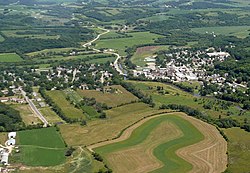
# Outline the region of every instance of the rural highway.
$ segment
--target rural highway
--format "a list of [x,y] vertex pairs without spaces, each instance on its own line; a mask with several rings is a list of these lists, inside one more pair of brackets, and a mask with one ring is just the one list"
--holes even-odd
[[[116,60],[114,62],[114,67],[119,74],[125,76],[127,76],[127,74],[123,72],[122,68],[120,66],[119,61],[121,58],[121,56],[117,53],[111,51],[105,50],[107,51],[103,51],[103,53],[108,54],[114,55],[116,56]],[[97,37],[90,41],[82,45],[83,47],[87,47],[92,45],[92,43],[98,40],[101,36],[106,34],[110,32],[110,30],[104,28],[98,27],[100,29],[106,31],[102,33],[97,36]],[[97,52],[102,52],[102,51],[95,48],[92,49]]]
[[36,107],[32,101],[33,100],[31,100],[26,96],[26,92],[21,89],[23,88],[20,88],[20,90],[23,96],[29,105],[30,107],[40,120],[44,123],[44,127],[46,127],[50,124],[48,122],[38,109]]

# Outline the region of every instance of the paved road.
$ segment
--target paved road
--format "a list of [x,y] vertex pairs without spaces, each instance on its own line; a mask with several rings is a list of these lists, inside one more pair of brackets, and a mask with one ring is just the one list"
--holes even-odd
[[[121,59],[121,56],[117,53],[110,51],[104,51],[103,53],[114,55],[117,57],[115,61],[114,62],[114,66],[117,71],[120,75],[127,76],[127,74],[123,72],[122,68],[120,68],[119,60]],[[100,34],[94,39],[84,44],[83,47],[91,46],[93,42],[97,41],[101,36],[106,34],[110,32],[110,30],[99,27],[98,28],[100,29],[106,31]],[[97,52],[101,52],[101,51],[95,48],[92,49]]]
[[38,109],[36,107],[32,101],[33,100],[31,100],[26,96],[26,92],[24,91],[20,88],[22,94],[29,105],[30,107],[40,120],[44,123],[44,127],[46,127],[50,124],[48,122]]

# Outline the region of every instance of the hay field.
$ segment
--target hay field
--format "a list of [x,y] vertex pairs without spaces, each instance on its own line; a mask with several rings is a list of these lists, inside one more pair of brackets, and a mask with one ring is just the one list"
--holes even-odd
[[116,107],[116,106],[132,102],[132,101],[136,101],[139,99],[131,93],[126,90],[126,89],[119,85],[114,85],[110,87],[107,88],[111,88],[117,91],[113,92],[115,93],[97,91],[95,90],[78,90],[79,95],[90,98],[95,98],[97,102],[104,103],[111,107]]

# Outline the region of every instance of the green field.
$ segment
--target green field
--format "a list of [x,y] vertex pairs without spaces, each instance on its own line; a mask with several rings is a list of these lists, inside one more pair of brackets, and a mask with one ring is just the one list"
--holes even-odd
[[23,60],[20,56],[15,53],[2,53],[4,54],[0,54],[0,62],[19,62],[23,61]]
[[3,42],[5,40],[0,34],[0,42]]
[[55,102],[55,104],[59,106],[62,110],[66,117],[67,116],[69,118],[85,118],[85,116],[82,110],[75,108],[74,105],[70,104],[70,102],[66,100],[66,94],[62,91],[55,90],[53,91],[48,91],[47,93],[51,99]]
[[[244,115],[245,116],[238,116],[240,112],[237,108],[237,104],[233,104],[227,109],[222,109],[222,107],[215,101],[220,101],[213,98],[203,97],[195,97],[195,96],[176,87],[172,85],[160,83],[158,82],[144,82],[128,81],[135,85],[137,89],[139,89],[143,92],[148,95],[151,95],[156,106],[159,106],[163,104],[177,104],[184,105],[197,109],[203,113],[204,115],[208,115],[212,117],[217,118],[220,116],[226,118],[224,117],[228,117],[227,112],[231,112],[230,118],[237,119],[238,121],[243,123],[245,117],[246,118],[250,121],[250,116],[248,116],[250,111],[246,111]],[[204,109],[203,105],[208,103],[213,103],[213,107],[210,109]],[[162,87],[163,87],[163,93],[157,90],[157,86]],[[193,84],[194,87],[198,84]]]
[[87,145],[95,143],[101,141],[114,138],[125,128],[130,125],[136,122],[144,117],[149,115],[154,114],[160,113],[167,110],[160,110],[151,108],[147,105],[143,103],[132,103],[134,104],[129,104],[122,106],[110,109],[104,112],[107,114],[107,118],[103,120],[97,119],[93,121],[89,121],[87,126],[81,126],[77,124],[73,124],[69,125],[65,124],[60,125],[60,131],[66,143],[71,146],[80,145]]
[[63,163],[66,159],[64,155],[66,148],[63,140],[59,133],[58,133],[54,127],[49,127],[51,128],[47,128],[30,130],[21,131],[17,133],[18,140],[17,142],[20,147],[20,153],[16,154],[21,156],[15,156],[14,154],[14,157],[19,157],[20,161],[26,165],[31,166],[54,166]]
[[232,172],[243,173],[250,172],[249,161],[250,163],[250,136],[249,132],[247,132],[239,128],[231,128],[229,129],[223,129],[223,130],[228,138],[229,139],[228,146],[228,150],[229,162],[228,171],[234,173]]
[[249,36],[250,32],[250,26],[224,26],[222,27],[208,27],[196,28],[192,28],[192,31],[199,33],[204,34],[207,32],[210,33],[214,32],[217,35],[226,35],[235,36],[240,38],[244,38],[248,36]]
[[7,31],[2,31],[3,34],[7,37],[25,38],[41,39],[57,39],[61,37],[59,35],[51,36],[50,36],[46,34],[18,34],[18,32],[23,33],[21,32],[31,31],[31,32],[36,30],[5,30]]
[[[96,148],[94,151],[104,156],[105,160],[110,164],[109,160],[107,159],[110,153],[119,152],[125,149],[132,148],[139,145],[141,143],[143,143],[154,129],[162,123],[166,121],[172,123],[176,125],[178,129],[180,129],[183,135],[182,135],[175,139],[173,139],[167,142],[163,142],[158,145],[153,149],[153,153],[155,157],[163,163],[163,167],[153,171],[157,173],[168,172],[175,173],[183,172],[187,172],[192,169],[192,165],[181,158],[177,156],[175,152],[179,149],[189,145],[191,145],[200,141],[203,140],[204,136],[189,122],[180,117],[173,115],[165,115],[160,117],[154,118],[145,123],[136,129],[128,139],[124,141],[104,146],[105,147]],[[120,162],[116,164],[121,164]]]
[[95,98],[97,102],[103,103],[107,104],[107,106],[113,107],[128,103],[138,100],[138,98],[126,90],[126,89],[119,85],[114,85],[110,87],[106,87],[106,88],[110,88],[114,90],[113,93],[109,92],[104,92],[93,90],[78,90],[79,95],[90,98]]
[[[119,38],[111,39],[99,40],[94,43],[96,43],[96,47],[97,49],[106,48],[113,49],[117,51],[118,51],[119,54],[123,56],[126,55],[125,51],[126,49],[135,45],[149,44],[154,42],[157,38],[159,38],[163,37],[163,36],[146,32],[137,32],[133,33],[129,33],[127,34],[133,37],[125,38]],[[104,37],[108,37],[108,33],[107,36],[104,35]]]

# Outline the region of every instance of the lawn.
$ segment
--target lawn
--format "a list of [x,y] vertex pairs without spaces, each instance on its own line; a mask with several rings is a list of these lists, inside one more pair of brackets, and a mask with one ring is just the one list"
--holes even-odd
[[223,130],[228,138],[229,139],[228,146],[228,152],[229,160],[228,171],[231,172],[243,173],[250,172],[249,161],[250,163],[250,133],[243,130],[239,128],[231,128],[229,129],[223,129]]
[[131,58],[132,63],[138,66],[142,66],[141,67],[145,66],[147,62],[146,63],[145,58],[150,57],[151,57],[158,51],[163,50],[167,50],[168,48],[168,46],[147,46],[138,48],[137,49],[135,53]]
[[[119,158],[118,154],[127,154],[121,151],[126,151],[130,149],[134,149],[138,147],[149,147],[150,143],[154,143],[154,147],[152,149],[153,155],[163,164],[162,167],[152,171],[157,173],[166,172],[187,172],[192,169],[192,165],[183,159],[176,155],[176,151],[181,148],[191,145],[200,141],[204,139],[204,136],[189,122],[180,117],[173,115],[164,115],[150,120],[146,122],[133,131],[131,136],[127,140],[112,144],[102,147],[94,149],[95,151],[103,156],[109,165],[121,165],[126,164],[126,158],[123,163],[123,161],[118,159]],[[171,134],[176,133],[176,136],[167,135],[167,133],[158,132],[157,128],[165,122],[170,123],[175,125],[169,126],[173,128],[167,130],[173,130]],[[128,164],[126,169],[133,168],[135,162],[130,162],[131,165]],[[141,158],[141,162],[149,158],[145,157]],[[181,133],[175,131],[180,129]],[[142,152],[148,148],[144,148],[141,152]],[[117,157],[114,161],[112,157]],[[160,138],[165,138],[165,140],[161,140]],[[157,141],[158,139],[159,143],[155,143]],[[168,140],[168,137],[172,139]],[[111,159],[113,162],[110,162]],[[156,133],[152,133],[155,131]],[[115,166],[119,168],[119,166]],[[150,157],[154,158],[153,156]]]
[[[137,32],[133,33],[129,33],[127,34],[133,37],[125,38],[119,38],[111,39],[99,40],[94,43],[96,43],[95,47],[98,49],[105,48],[113,49],[117,51],[119,54],[123,56],[126,55],[125,51],[126,49],[135,45],[140,45],[154,43],[154,41],[158,38],[164,37],[163,36],[146,32]],[[105,34],[104,36],[106,37]]]
[[192,31],[199,33],[204,34],[207,32],[210,33],[214,32],[217,35],[224,35],[235,36],[241,38],[246,38],[250,33],[250,26],[223,26],[221,27],[208,27],[196,28],[192,28]]
[[62,91],[55,90],[53,91],[48,91],[47,93],[51,99],[55,102],[56,105],[60,107],[65,115],[66,116],[69,118],[85,118],[85,116],[82,110],[75,108],[74,105],[70,104],[70,103],[66,98],[66,94]]
[[0,62],[20,62],[24,60],[20,57],[20,56],[15,53],[4,53],[0,54]]
[[152,109],[147,105],[143,103],[134,103],[115,108],[109,109],[111,110],[106,111],[107,119],[103,120],[98,119],[91,121],[89,121],[87,126],[82,126],[75,124],[68,125],[64,124],[60,125],[60,131],[66,143],[71,146],[80,145],[87,145],[91,144],[116,137],[123,129],[139,120],[144,117],[153,114],[162,112],[162,110]]
[[65,144],[62,138],[58,132],[57,132],[55,127],[49,127],[51,128],[47,128],[28,130],[18,132],[17,137],[17,143],[20,147],[20,161],[26,165],[31,166],[54,166],[63,163],[66,159],[64,155],[66,148],[65,149]]
[[138,98],[131,93],[126,90],[126,89],[119,85],[114,85],[110,87],[105,87],[114,89],[113,93],[109,92],[104,92],[93,90],[78,90],[79,95],[90,98],[95,98],[97,102],[104,103],[111,107],[115,107],[123,104],[130,103],[130,102],[138,100]]

